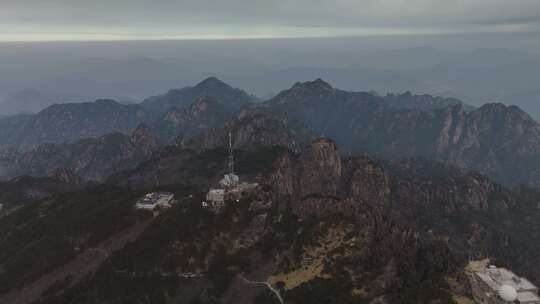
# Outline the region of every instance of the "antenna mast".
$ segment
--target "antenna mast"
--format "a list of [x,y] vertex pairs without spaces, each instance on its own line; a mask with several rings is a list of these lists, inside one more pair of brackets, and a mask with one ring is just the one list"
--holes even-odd
[[228,159],[229,163],[229,174],[233,175],[234,173],[234,159],[232,141],[232,132],[229,132],[229,155]]

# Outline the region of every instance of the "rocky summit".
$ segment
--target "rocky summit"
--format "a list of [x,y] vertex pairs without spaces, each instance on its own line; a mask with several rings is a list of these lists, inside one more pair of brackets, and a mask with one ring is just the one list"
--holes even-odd
[[149,110],[164,113],[173,108],[180,108],[190,105],[197,98],[202,97],[206,97],[214,99],[227,108],[237,110],[246,105],[255,101],[255,97],[240,89],[234,88],[215,77],[210,77],[192,87],[188,87],[181,89],[175,89],[171,90],[165,94],[151,97],[143,101],[142,105]]

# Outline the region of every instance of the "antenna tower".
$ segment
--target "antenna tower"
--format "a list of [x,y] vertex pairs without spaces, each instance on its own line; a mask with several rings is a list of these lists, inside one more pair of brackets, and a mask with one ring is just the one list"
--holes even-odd
[[228,147],[229,153],[228,159],[229,165],[228,163],[229,169],[229,174],[233,175],[234,173],[234,159],[232,141],[232,132],[229,132],[229,149]]

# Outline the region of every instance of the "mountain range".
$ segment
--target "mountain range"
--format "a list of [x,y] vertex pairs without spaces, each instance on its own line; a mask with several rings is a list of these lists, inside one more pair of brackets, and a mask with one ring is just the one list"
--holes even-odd
[[[337,89],[321,79],[297,83],[264,102],[213,77],[191,87],[171,91],[136,104],[122,104],[107,98],[88,103],[55,104],[35,114],[23,114],[0,118],[0,303],[27,304],[102,303],[391,303],[470,303],[471,289],[467,276],[467,261],[490,258],[492,263],[508,268],[540,285],[539,257],[540,231],[540,175],[540,125],[519,107],[493,103],[474,108],[456,99],[408,93],[383,95]],[[230,193],[220,211],[208,207],[206,195],[228,171],[228,145],[231,138],[237,175],[251,186]],[[168,191],[175,195],[172,208],[151,212],[134,209],[135,202],[147,193]]]
[[[321,80],[299,84],[283,92],[267,102],[269,107],[285,112],[292,119],[300,121],[313,129],[316,133],[332,138],[349,152],[354,154],[365,152],[389,159],[420,157],[448,162],[467,169],[479,171],[503,183],[513,185],[520,184],[539,185],[538,173],[540,149],[540,125],[526,113],[516,106],[507,106],[500,104],[487,104],[475,109],[451,99],[443,102],[436,98],[423,96],[424,101],[417,102],[415,106],[397,106],[394,97],[378,97],[369,94],[349,92],[338,90]],[[403,99],[410,100],[407,93]]]
[[[478,171],[506,185],[514,186],[521,184],[536,186],[540,185],[540,136],[540,125],[519,107],[493,103],[474,108],[456,99],[406,93],[381,96],[368,92],[355,92],[336,89],[321,79],[296,84],[263,103],[246,92],[234,88],[215,78],[211,77],[192,87],[170,91],[163,95],[149,98],[140,104],[121,104],[111,100],[99,100],[93,103],[64,104],[54,105],[36,114],[12,116],[0,119],[0,142],[5,149],[14,148],[23,154],[33,150],[35,156],[50,149],[63,150],[58,145],[78,146],[77,142],[89,138],[99,138],[111,133],[124,133],[126,139],[142,122],[148,126],[157,144],[177,144],[195,149],[222,145],[227,133],[219,130],[242,128],[246,133],[233,135],[246,144],[265,143],[291,147],[317,136],[326,136],[336,141],[345,152],[353,155],[365,153],[384,159],[395,160],[421,157],[450,164],[468,170]],[[36,168],[53,168],[61,164],[38,156],[29,158],[42,161]],[[271,132],[256,134],[256,138],[248,139],[256,128],[266,128]],[[97,178],[102,181],[116,170],[106,170]],[[119,162],[129,163],[128,156],[117,154]],[[12,165],[23,164],[25,158],[20,154]],[[64,162],[71,171],[79,172],[79,168]],[[18,168],[13,172],[29,172],[23,168]],[[36,171],[41,175],[45,173],[42,169]]]
[[468,33],[441,37],[412,35],[395,39],[368,37],[348,37],[328,39],[283,39],[239,41],[152,41],[93,43],[52,43],[4,44],[0,54],[0,64],[4,73],[0,77],[0,99],[8,99],[19,92],[29,89],[40,92],[52,92],[58,95],[84,96],[83,102],[103,98],[141,100],[172,88],[184,87],[219,71],[219,78],[266,99],[296,81],[306,81],[322,77],[336,86],[348,90],[373,90],[383,94],[409,91],[447,97],[453,96],[478,107],[487,102],[499,102],[518,105],[536,119],[540,119],[540,96],[536,82],[540,68],[538,33],[524,33],[519,35],[490,33],[485,35]]

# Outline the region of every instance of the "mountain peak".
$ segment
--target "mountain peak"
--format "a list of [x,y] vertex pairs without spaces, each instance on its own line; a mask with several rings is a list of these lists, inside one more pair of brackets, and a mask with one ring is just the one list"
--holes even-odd
[[313,81],[301,82],[297,82],[289,89],[281,92],[272,99],[268,101],[271,104],[284,104],[294,102],[304,102],[316,100],[325,100],[335,94],[336,91],[330,84],[319,78]]
[[528,118],[529,116],[528,114],[519,107],[515,105],[512,105],[508,106],[502,103],[498,102],[495,102],[491,103],[487,103],[483,105],[478,109],[480,112],[485,114],[490,113],[500,113],[511,114],[520,116],[524,118]]
[[238,109],[252,102],[256,99],[240,89],[231,87],[231,86],[215,77],[210,77],[193,86],[185,87],[186,88],[172,90],[165,94],[148,98],[142,103],[146,108],[164,114],[170,109],[175,108],[189,107],[195,101],[201,97],[209,97],[214,99],[232,109]]
[[116,100],[110,99],[99,99],[94,101],[94,103],[97,105],[106,105],[113,106],[120,105]]
[[504,104],[499,102],[489,102],[491,103],[486,103],[479,108],[481,110],[503,110],[507,108],[508,107]]
[[212,88],[221,87],[232,88],[231,86],[219,79],[213,76],[211,76],[202,81],[195,86],[197,88]]
[[331,85],[320,78],[317,78],[316,80],[304,82],[299,82],[294,85],[293,88],[300,89],[304,89],[330,92],[334,90],[334,89]]

